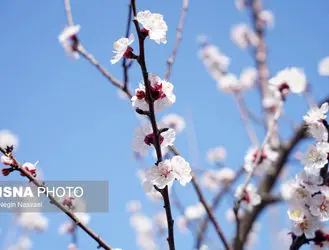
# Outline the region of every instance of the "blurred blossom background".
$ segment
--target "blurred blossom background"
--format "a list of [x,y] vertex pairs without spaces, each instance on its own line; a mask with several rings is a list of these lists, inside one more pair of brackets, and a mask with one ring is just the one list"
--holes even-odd
[[[157,239],[158,249],[167,249],[164,231],[162,201],[153,201],[145,194],[138,177],[138,170],[150,167],[153,161],[152,152],[145,158],[137,158],[131,147],[135,128],[140,124],[129,102],[120,98],[117,90],[96,70],[85,60],[74,60],[66,56],[57,38],[66,24],[63,1],[4,1],[0,1],[1,58],[0,62],[1,102],[0,129],[9,129],[19,137],[19,145],[16,155],[20,161],[39,162],[38,166],[44,180],[109,180],[109,213],[90,213],[90,227],[113,246],[126,250],[137,249],[136,237],[152,246],[152,239],[145,239],[145,234],[152,232]],[[157,115],[158,119],[174,112],[185,119],[185,128],[176,138],[175,145],[194,168],[201,183],[203,171],[225,166],[237,171],[242,165],[250,143],[240,118],[236,103],[231,95],[220,90],[200,59],[200,44],[206,40],[219,48],[222,53],[231,60],[227,70],[239,77],[243,69],[255,66],[252,49],[240,49],[231,39],[231,30],[234,25],[242,23],[250,24],[251,16],[250,11],[239,11],[233,1],[190,1],[182,39],[170,80],[175,87],[176,104]],[[273,25],[265,34],[268,47],[268,64],[271,77],[280,70],[293,66],[303,68],[309,83],[309,90],[318,102],[328,94],[328,78],[318,75],[318,62],[328,55],[329,34],[328,30],[329,2],[324,0],[315,1],[275,1],[263,0],[264,9],[271,10],[274,16]],[[71,0],[74,22],[81,25],[79,36],[85,48],[95,56],[105,68],[121,80],[123,76],[121,63],[110,65],[114,41],[125,34],[128,6],[126,1],[83,1]],[[163,77],[166,70],[166,61],[173,47],[182,5],[182,1],[137,1],[137,8],[163,14],[168,25],[167,46],[160,46],[146,39],[146,60],[149,71]],[[291,225],[286,213],[286,204],[270,207],[260,217],[254,229],[249,249],[288,249],[289,241],[287,234]],[[64,214],[44,214],[48,219],[46,232],[31,233],[31,249],[66,249],[71,240],[69,236],[59,234],[59,227],[68,220]],[[280,121],[280,133],[284,139],[289,137],[308,109],[305,97],[300,95],[290,95],[285,105],[285,112]],[[15,223],[15,214],[0,214],[0,249],[8,249],[25,231]],[[229,239],[233,238],[235,229],[229,209],[233,207],[234,197],[230,192],[216,211],[216,217]],[[194,233],[178,229],[180,212],[174,208],[176,240],[177,249],[194,249]],[[198,206],[198,200],[191,186],[175,185],[173,197],[178,197],[183,206]],[[262,114],[258,89],[250,89],[243,93],[247,107],[258,115]],[[281,178],[283,182],[304,168],[293,156]],[[135,62],[129,72],[130,88],[135,90],[142,79],[138,66]],[[97,245],[79,230],[77,238],[80,249],[96,249]],[[221,249],[221,244],[210,224],[206,243],[210,249]],[[211,200],[214,194],[207,181],[203,187],[207,199]],[[256,133],[261,140],[264,136],[263,127],[255,125]],[[221,156],[220,164],[213,164],[216,151]],[[0,180],[14,180],[20,178],[16,173]],[[202,209],[194,208],[188,215],[202,214]],[[305,152],[305,143],[301,143],[296,151]],[[136,227],[143,227],[144,235],[136,234]],[[153,220],[153,226],[141,214]],[[196,227],[199,222],[191,220]],[[134,47],[138,50],[136,41]]]

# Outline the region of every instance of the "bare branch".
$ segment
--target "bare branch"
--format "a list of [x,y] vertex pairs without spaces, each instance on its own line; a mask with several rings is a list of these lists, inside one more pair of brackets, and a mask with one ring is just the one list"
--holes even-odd
[[23,176],[26,176],[29,180],[31,182],[36,186],[38,187],[42,187],[45,191],[45,195],[48,197],[52,204],[53,204],[57,207],[68,216],[71,220],[75,222],[75,224],[88,234],[88,235],[98,243],[99,247],[99,248],[103,248],[106,250],[111,250],[112,248],[94,232],[92,230],[79,220],[77,216],[67,208],[59,202],[58,202],[56,198],[49,193],[47,188],[46,187],[43,182],[35,178],[29,171],[22,167],[22,165],[11,155],[6,153],[4,149],[0,147],[0,151],[6,156],[12,158],[14,162],[13,169],[20,172]]
[[167,69],[164,80],[168,80],[171,74],[171,69],[176,57],[178,48],[180,44],[182,37],[182,32],[184,25],[188,9],[189,1],[190,0],[183,0],[183,4],[181,14],[180,20],[177,29],[176,39],[175,42],[174,47],[170,56],[167,61]]

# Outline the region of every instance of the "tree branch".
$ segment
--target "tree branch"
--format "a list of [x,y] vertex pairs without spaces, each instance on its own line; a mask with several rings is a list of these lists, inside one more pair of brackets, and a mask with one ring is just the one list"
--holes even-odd
[[45,194],[49,199],[53,205],[54,205],[67,215],[71,220],[75,222],[75,225],[79,227],[84,231],[93,239],[98,243],[98,248],[103,248],[106,250],[111,250],[112,248],[104,241],[99,236],[83,223],[79,220],[77,216],[67,208],[59,202],[57,201],[55,197],[50,194],[49,195],[48,189],[47,189],[45,184],[39,180],[36,179],[29,171],[22,167],[22,165],[11,155],[6,153],[4,149],[0,147],[0,151],[6,156],[9,157],[14,160],[14,165],[12,165],[12,167],[15,171],[19,171],[22,175],[27,177],[31,183],[32,182],[36,187],[42,187],[44,191],[46,189]]
[[164,80],[168,80],[171,74],[171,69],[176,57],[178,48],[180,44],[182,37],[182,32],[184,25],[188,9],[189,1],[190,0],[182,0],[183,4],[181,14],[180,20],[177,29],[176,39],[175,42],[174,47],[170,56],[167,61],[167,69]]

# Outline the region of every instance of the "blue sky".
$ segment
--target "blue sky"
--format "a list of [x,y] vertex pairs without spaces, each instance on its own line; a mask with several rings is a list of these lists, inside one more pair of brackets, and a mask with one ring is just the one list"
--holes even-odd
[[[132,199],[141,199],[144,211],[150,215],[162,208],[160,204],[153,204],[147,200],[136,176],[136,171],[140,165],[134,158],[130,146],[138,122],[129,102],[118,99],[116,89],[84,60],[74,61],[67,57],[56,39],[66,23],[62,1],[5,1],[0,2],[0,27],[2,38],[0,69],[2,112],[0,118],[1,128],[10,129],[20,137],[20,145],[17,156],[20,161],[39,161],[46,180],[109,180],[109,213],[92,215],[90,226],[112,245],[127,250],[135,249],[135,234],[129,223],[129,215],[125,209],[126,202]],[[209,148],[223,144],[228,150],[227,166],[236,169],[243,161],[244,154],[250,143],[241,124],[235,104],[230,96],[219,92],[197,56],[198,45],[196,41],[198,35],[204,34],[231,59],[230,71],[238,75],[243,68],[254,64],[249,52],[237,48],[229,39],[231,25],[249,20],[249,13],[236,11],[233,1],[191,1],[177,60],[174,65],[171,81],[175,86],[177,101],[167,112],[175,112],[185,117],[188,124],[187,133],[178,137],[176,145],[193,167],[209,168],[205,155]],[[269,66],[272,74],[288,66],[303,67],[311,84],[314,96],[318,100],[326,95],[328,90],[328,79],[319,76],[317,72],[318,61],[329,54],[328,46],[329,42],[328,30],[329,2],[325,0],[311,1],[290,0],[286,1],[264,1],[265,6],[273,11],[276,19],[274,28],[268,32],[266,40],[269,46]],[[127,11],[127,1],[82,1],[72,0],[74,22],[81,25],[80,37],[84,46],[116,77],[123,78],[120,64],[112,66],[109,62],[114,41],[124,35]],[[172,49],[182,1],[137,0],[138,9],[162,13],[169,26],[167,37],[169,44],[159,46],[149,39],[146,43],[146,55],[149,72],[164,76],[165,62]],[[35,249],[65,249],[69,241],[68,237],[57,235],[58,225],[66,220],[65,216],[51,214],[49,230],[45,233],[33,235]],[[308,107],[302,97],[294,96],[289,98],[285,110],[298,123]],[[275,229],[269,234],[268,217],[263,216],[260,244],[254,249],[262,249],[269,246],[269,235],[276,233]],[[184,188],[176,187],[186,206],[197,201],[191,187]],[[192,235],[181,235],[176,232],[177,249],[192,249]],[[233,230],[222,215],[228,207],[234,202],[230,198],[216,215],[225,232]],[[130,88],[135,88],[141,79],[139,68],[135,64],[130,71]],[[257,113],[259,101],[255,91],[246,94],[247,105]],[[80,231],[79,236],[81,249],[93,249],[97,245]],[[0,227],[6,232],[12,219],[9,215],[0,215]],[[288,136],[291,132],[291,128],[282,122],[283,135]],[[289,225],[285,216],[280,209],[281,227]],[[259,137],[263,136],[262,130],[258,128]],[[292,173],[301,166],[292,167]],[[151,159],[147,159],[147,164],[152,165]],[[12,179],[20,179],[18,175]]]

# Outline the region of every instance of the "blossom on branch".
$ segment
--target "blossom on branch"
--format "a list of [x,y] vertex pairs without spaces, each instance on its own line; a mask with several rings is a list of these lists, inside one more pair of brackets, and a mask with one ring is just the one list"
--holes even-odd
[[176,114],[172,113],[167,115],[162,118],[161,122],[167,127],[174,129],[176,133],[177,134],[183,131],[184,130],[186,125],[185,122],[184,118]]
[[[147,124],[148,125],[143,125],[135,129],[135,137],[132,143],[132,147],[134,151],[139,153],[140,155],[145,156],[147,153],[149,148],[153,146],[154,146],[155,134],[154,136],[153,130],[151,125]],[[169,128],[169,129],[163,132],[159,135],[159,140],[161,148],[162,149],[164,149],[174,144],[176,134],[174,129]]]
[[0,130],[0,147],[6,151],[6,153],[10,153],[15,150],[17,149],[18,145],[18,137],[11,132],[12,131],[6,130]]
[[139,23],[143,25],[143,27],[142,32],[143,32],[150,37],[150,39],[155,41],[156,43],[160,44],[161,42],[165,44],[167,43],[166,36],[166,32],[167,34],[168,27],[166,23],[163,18],[163,15],[156,13],[152,13],[148,10],[144,11],[142,11],[137,13],[136,19]]
[[269,84],[276,86],[283,95],[284,96],[288,95],[290,91],[297,94],[300,94],[306,90],[307,84],[307,80],[305,75],[302,69],[294,67],[290,68],[287,68],[277,73],[275,77],[274,77],[269,80]]
[[191,171],[192,171],[189,164],[183,157],[179,156],[175,156],[170,159],[162,161],[158,165],[154,165],[147,173],[147,178],[152,185],[156,185],[159,189],[163,189],[166,186],[172,184],[175,179],[179,181],[181,185],[185,186],[186,184],[190,182],[192,178]]
[[132,34],[130,34],[129,38],[123,37],[117,40],[113,45],[114,49],[113,53],[116,54],[112,57],[111,62],[111,64],[115,64],[116,63],[123,57],[129,59],[133,58],[132,57],[132,53],[133,49],[128,45],[131,45],[134,41],[134,35]]
[[257,46],[259,42],[259,39],[257,35],[251,30],[247,24],[242,23],[234,26],[233,27],[231,31],[231,38],[232,40],[239,48],[244,49],[251,45],[253,46]]
[[324,58],[319,62],[318,69],[319,74],[323,76],[329,76],[329,56],[328,56]]
[[64,29],[58,37],[59,42],[60,42],[64,49],[67,54],[68,55],[75,59],[78,59],[79,57],[79,53],[77,52],[78,48],[78,39],[77,35],[80,30],[80,25],[71,25],[73,26],[68,26],[64,28]]
[[[150,72],[148,77],[151,89],[150,90],[150,95],[154,102],[154,106],[155,112],[160,112],[165,108],[171,106],[175,102],[176,98],[173,92],[174,87],[171,83],[166,81],[151,73]],[[138,108],[144,111],[149,111],[149,101],[146,92],[146,88],[144,82],[140,82],[139,87],[135,91],[135,95],[131,98],[133,108]]]
[[327,114],[329,109],[329,105],[327,101],[326,103],[323,103],[320,108],[316,106],[312,107],[303,118],[305,122],[307,125],[311,125],[313,124],[317,125],[327,118]]
[[261,198],[259,194],[257,194],[257,190],[254,185],[250,183],[250,184],[247,185],[245,189],[243,189],[244,187],[244,185],[242,184],[238,186],[235,194],[235,198],[241,201],[241,205],[245,206],[248,210],[250,210],[255,206],[261,203]]

